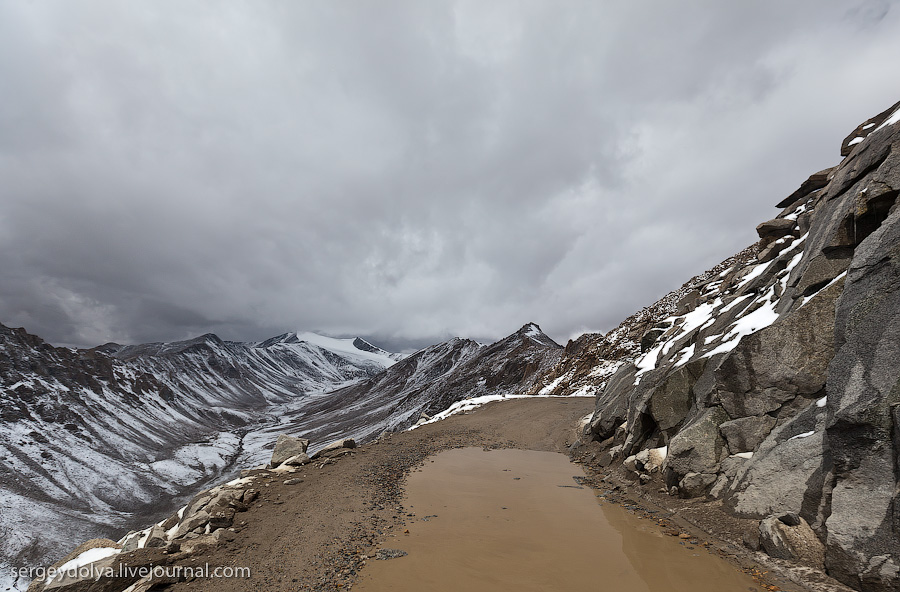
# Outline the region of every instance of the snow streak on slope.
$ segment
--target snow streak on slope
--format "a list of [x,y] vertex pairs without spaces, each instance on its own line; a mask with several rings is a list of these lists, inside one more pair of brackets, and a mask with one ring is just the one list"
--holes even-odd
[[[652,347],[634,362],[637,369],[634,385],[639,384],[643,375],[661,366],[664,360],[669,360],[674,369],[694,359],[710,357],[732,351],[742,339],[771,325],[779,318],[780,297],[786,289],[790,275],[803,256],[803,246],[807,237],[805,233],[800,239],[792,236],[782,237],[783,246],[773,260],[746,266],[717,281],[703,287],[699,297],[706,300],[685,314],[666,318],[659,325],[665,329]],[[780,307],[782,311],[789,307]]]
[[694,277],[677,289],[667,294],[651,305],[643,308],[624,320],[614,329],[605,334],[586,333],[566,344],[565,354],[558,363],[540,378],[533,392],[546,395],[595,394],[603,390],[609,380],[624,363],[634,361],[642,355],[642,338],[649,332],[655,330],[660,334],[671,325],[671,317],[679,316],[696,299],[709,292],[711,286],[719,286],[725,277],[733,274],[755,259],[757,249],[754,245],[727,259],[709,270]]

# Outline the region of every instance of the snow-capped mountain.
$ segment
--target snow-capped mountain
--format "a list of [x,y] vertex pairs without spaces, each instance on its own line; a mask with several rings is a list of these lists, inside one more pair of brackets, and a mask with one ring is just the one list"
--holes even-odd
[[429,387],[426,398],[430,401],[423,411],[430,414],[442,411],[454,403],[463,399],[498,394],[524,394],[531,391],[537,380],[559,361],[563,354],[563,348],[542,332],[536,323],[528,323],[510,336],[481,348],[476,355],[466,360],[439,382]]
[[423,413],[430,415],[444,410],[457,401],[493,394],[520,394],[528,392],[537,378],[558,361],[562,354],[562,348],[542,332],[536,324],[529,323],[513,334],[491,345],[482,345],[470,340],[457,338],[419,351],[382,373],[336,392],[335,399],[340,401],[340,409],[317,409],[315,405],[301,409],[298,413],[332,412],[340,414],[356,413],[359,407],[379,410],[368,416],[368,428],[373,434],[388,429],[401,429],[413,425]]
[[37,564],[64,553],[74,542],[143,524],[177,503],[178,499],[233,470],[235,462],[251,454],[252,432],[280,422],[280,417],[329,391],[377,374],[395,363],[400,356],[383,351],[361,339],[336,339],[310,333],[289,333],[258,343],[227,342],[210,333],[187,341],[126,346],[108,344],[87,351],[53,347],[34,335],[0,325],[0,486],[5,502],[0,518],[0,552],[4,563]]
[[302,434],[313,442],[312,449],[341,437],[351,437],[360,442],[371,440],[383,432],[405,429],[416,423],[424,413],[430,415],[444,410],[457,401],[487,395],[500,394],[511,395],[528,393],[533,387],[534,381],[560,359],[562,348],[542,332],[537,325],[529,323],[515,333],[491,345],[483,345],[471,340],[457,338],[426,348],[406,357],[383,372],[323,396],[312,398],[302,406],[284,412],[277,423],[248,435],[244,442],[251,440],[257,443],[247,448],[258,452],[243,458],[242,464],[251,465],[267,461],[267,449],[280,433]]

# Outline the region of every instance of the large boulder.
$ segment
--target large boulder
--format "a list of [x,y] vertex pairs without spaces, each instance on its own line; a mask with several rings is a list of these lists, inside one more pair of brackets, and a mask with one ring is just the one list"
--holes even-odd
[[209,522],[210,518],[210,514],[204,510],[200,510],[190,515],[185,517],[179,524],[172,537],[174,539],[180,538],[199,528],[205,528]]
[[309,463],[311,459],[307,454],[303,453],[291,457],[285,460],[282,464],[282,466],[301,466]]
[[354,439],[350,438],[344,438],[333,442],[314,453],[310,458],[315,459],[322,457],[328,457],[339,456],[348,451],[356,448],[356,443]]
[[793,220],[782,218],[777,218],[759,224],[756,229],[760,238],[767,238],[776,239],[789,234],[797,223]]
[[216,509],[211,512],[210,511],[209,526],[210,531],[214,531],[221,528],[227,528],[232,526],[235,513],[235,508],[222,508],[220,509]]
[[284,434],[280,434],[275,445],[271,459],[270,466],[273,468],[280,466],[285,460],[298,455],[306,453],[309,445],[309,440]]
[[702,374],[708,361],[707,357],[676,367],[654,390],[650,398],[649,407],[649,412],[656,423],[659,430],[670,435],[674,434],[676,430],[688,415],[694,403],[693,386]]
[[892,106],[875,116],[863,122],[846,137],[842,143],[840,152],[841,156],[849,156],[853,150],[861,146],[857,138],[865,138],[874,131],[889,117],[900,107],[900,101]]
[[148,548],[165,547],[168,542],[168,538],[165,529],[158,525],[153,525],[148,532],[144,546]]
[[700,497],[706,494],[718,479],[716,474],[706,473],[700,473],[690,472],[679,482],[678,488],[680,492],[684,497],[689,498]]
[[805,199],[814,191],[821,189],[827,185],[831,174],[835,167],[832,167],[813,174],[793,193],[778,203],[776,207],[785,208],[792,206]]
[[736,454],[746,452],[752,452],[763,442],[777,422],[776,418],[766,415],[746,417],[726,422],[720,425],[720,430],[727,443],[730,454]]
[[[164,565],[168,557],[163,549],[157,548],[151,549],[143,548],[128,552],[120,552],[116,554],[99,554],[100,559],[94,559],[89,555],[83,555],[85,546],[82,545],[65,560],[54,565],[54,569],[65,568],[65,572],[48,582],[44,579],[36,579],[28,588],[28,592],[41,592],[53,590],[55,592],[115,592],[123,590],[136,582],[142,574],[146,574],[153,566]],[[81,569],[69,570],[65,562],[76,558]],[[102,547],[90,547],[97,551],[102,551]],[[90,541],[86,544],[92,544],[96,541]]]
[[[80,582],[87,586],[92,578],[86,577],[79,577],[77,566],[81,565],[94,567],[97,572],[111,565],[114,561],[115,553],[121,550],[122,544],[108,539],[98,538],[89,540],[81,544],[63,558],[51,565],[46,574],[55,573],[53,581],[47,582],[47,576],[35,578],[27,588],[27,592],[37,592],[58,587],[64,590],[67,585],[72,589]],[[70,568],[74,568],[71,572],[66,573]],[[96,557],[90,557],[93,553]]]
[[825,422],[825,408],[819,406],[816,401],[809,401],[806,408],[789,421],[773,429],[750,459],[741,465],[731,487],[725,494],[725,507],[737,515],[743,517],[761,518],[782,511],[792,511],[801,514],[805,519],[818,525],[822,519],[819,515],[822,495],[823,475],[823,442]]
[[241,501],[244,493],[244,491],[240,489],[223,488],[215,491],[205,508],[206,511],[210,513],[228,508],[240,508],[242,505]]
[[727,455],[725,443],[719,432],[719,426],[729,419],[722,407],[706,408],[670,441],[665,465],[667,473],[667,482],[673,485],[690,473],[713,474],[718,473],[720,461]]
[[634,364],[626,363],[611,377],[606,386],[597,396],[595,403],[595,411],[590,421],[590,431],[595,440],[602,441],[615,435],[616,429],[626,421],[628,409],[628,395],[634,387],[636,368]]
[[795,513],[789,512],[778,515],[769,516],[760,523],[759,530],[759,537],[760,543],[766,553],[773,557],[793,561],[817,569],[822,569],[824,564],[824,547],[806,521]]

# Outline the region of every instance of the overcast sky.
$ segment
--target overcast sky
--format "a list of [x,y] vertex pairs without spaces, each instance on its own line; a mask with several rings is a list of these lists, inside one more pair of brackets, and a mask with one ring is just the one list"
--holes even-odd
[[774,206],[813,172],[838,163],[840,141],[859,123],[899,100],[900,6],[890,1],[809,0],[737,2],[488,1],[145,1],[1,0],[0,5],[0,324],[24,327],[54,343],[84,346],[180,339],[211,331],[227,339],[252,340],[299,328],[337,335],[360,334],[395,350],[453,337],[500,338],[532,320],[559,342],[586,330],[604,330],[755,240],[754,226],[778,213]]

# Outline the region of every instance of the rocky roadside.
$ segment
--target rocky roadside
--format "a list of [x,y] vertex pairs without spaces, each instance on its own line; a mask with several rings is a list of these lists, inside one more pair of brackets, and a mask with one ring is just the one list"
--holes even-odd
[[[753,577],[760,585],[760,590],[802,590],[812,592],[854,592],[852,589],[825,574],[822,570],[811,566],[822,562],[812,557],[805,566],[802,561],[790,561],[776,558],[767,553],[761,540],[760,520],[738,518],[724,509],[722,501],[708,498],[684,498],[666,488],[662,473],[657,469],[639,479],[637,473],[618,463],[610,464],[605,461],[599,442],[591,442],[585,445],[577,444],[569,450],[572,461],[581,465],[587,476],[583,483],[595,489],[600,499],[620,505],[637,516],[657,523],[663,533],[680,539],[681,544],[701,547],[731,562]],[[767,525],[770,530],[790,530],[786,525]]]
[[[51,585],[57,591],[145,592],[151,590],[189,591],[300,590],[350,590],[361,569],[383,549],[398,546],[391,540],[402,533],[408,515],[402,505],[404,477],[431,455],[446,449],[469,446],[569,452],[594,404],[591,398],[535,398],[490,404],[470,414],[457,416],[407,432],[392,434],[377,442],[355,448],[336,447],[321,453],[302,465],[247,471],[240,482],[199,494],[179,519],[181,524],[167,525],[175,541],[152,543],[153,529],[137,537],[125,538],[126,551],[105,560],[112,569],[123,563],[135,567],[159,566],[155,578],[93,578]],[[847,589],[813,572],[795,571],[741,545],[742,533],[749,528],[709,504],[652,494],[653,487],[634,485],[624,475],[601,468],[589,446],[574,449],[574,461],[582,463],[590,476],[584,482],[596,488],[601,497],[658,523],[663,532],[679,536],[684,544],[706,548],[737,563],[760,582],[760,590],[843,591]],[[192,526],[191,517],[199,515],[211,526]],[[236,577],[206,577],[217,568]],[[67,560],[91,546],[105,545],[95,541],[78,548]],[[144,536],[143,548],[128,550],[128,546]],[[805,578],[811,583],[799,585],[790,581]],[[45,590],[39,582],[32,589]],[[249,575],[238,570],[249,567]]]

